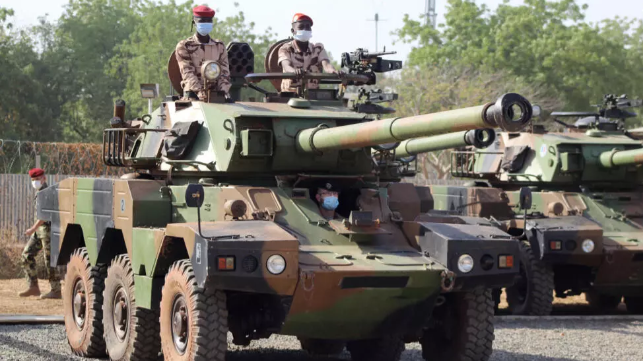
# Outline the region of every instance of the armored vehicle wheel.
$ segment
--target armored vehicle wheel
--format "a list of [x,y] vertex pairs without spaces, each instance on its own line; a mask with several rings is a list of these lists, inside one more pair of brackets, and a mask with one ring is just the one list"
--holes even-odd
[[491,356],[494,337],[494,307],[491,290],[487,289],[477,289],[472,291],[448,294],[445,304],[436,309],[434,313],[434,319],[436,326],[425,331],[420,341],[424,359],[434,361],[487,361]]
[[134,289],[134,275],[128,255],[119,255],[112,262],[107,271],[103,296],[103,319],[104,335],[107,352],[111,360],[157,360],[160,349],[160,344],[158,312],[137,307]]
[[528,242],[520,242],[520,277],[513,286],[506,288],[507,300],[511,313],[515,315],[549,315],[552,309],[554,285],[554,273],[550,266],[542,262],[535,257]]
[[586,292],[585,295],[586,299],[590,306],[594,311],[610,312],[615,310],[621,302],[621,296],[613,296],[609,295],[601,294],[593,290]]
[[356,361],[398,361],[401,357],[401,355],[405,348],[405,345],[402,339],[398,337],[389,337],[377,339],[352,341],[348,342],[346,347],[351,355],[351,360]]
[[334,356],[340,354],[343,350],[345,346],[345,342],[337,340],[314,339],[304,338],[299,339],[301,346],[301,348],[311,355],[328,356]]
[[643,314],[643,297],[625,297],[624,299],[628,312],[634,314]]
[[181,260],[174,263],[170,268],[165,278],[165,283],[163,287],[160,309],[160,333],[162,349],[165,360],[201,360],[224,361],[227,349],[227,334],[228,330],[227,321],[228,314],[225,293],[209,288],[199,288],[196,281],[192,266],[189,260]]
[[63,301],[65,320],[65,326],[68,342],[74,354],[83,357],[99,357],[105,355],[105,343],[103,338],[102,309],[103,299],[104,279],[106,275],[106,265],[91,266],[86,248],[79,248],[73,252],[67,265],[67,271],[65,277],[65,286],[63,290]]

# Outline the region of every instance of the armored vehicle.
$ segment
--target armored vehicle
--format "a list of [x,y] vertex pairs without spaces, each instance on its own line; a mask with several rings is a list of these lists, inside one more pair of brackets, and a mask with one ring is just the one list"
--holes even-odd
[[[225,360],[228,330],[235,344],[248,345],[251,340],[282,334],[298,336],[303,348],[313,354],[336,354],[347,348],[353,360],[399,360],[405,342],[418,340],[429,323],[433,309],[455,285],[455,274],[438,257],[423,251],[419,243],[432,241],[428,229],[440,226],[440,220],[405,221],[390,206],[403,212],[405,200],[379,185],[370,146],[451,131],[495,127],[516,131],[530,120],[511,116],[512,107],[530,103],[514,94],[482,106],[405,118],[378,119],[380,106],[371,103],[362,114],[346,107],[339,93],[344,85],[371,83],[374,76],[350,72],[340,78],[334,74],[304,74],[302,78],[343,83],[341,88],[302,89],[298,94],[270,92],[254,84],[262,80],[297,79],[299,75],[277,72],[253,74],[254,54],[247,43],[233,43],[228,46],[233,104],[212,90],[205,101],[187,101],[171,95],[153,113],[125,122],[123,101],[116,102],[112,128],[104,131],[103,156],[105,164],[135,169],[120,179],[69,178],[38,194],[38,216],[52,223],[52,265],[67,265],[64,294],[65,326],[71,350],[80,356],[98,356],[106,351],[111,359],[154,359],[160,351],[167,360]],[[263,93],[263,102],[239,102],[242,87],[249,87]],[[179,72],[172,55],[167,70],[176,91],[181,93]],[[220,74],[217,63],[203,63],[206,86]],[[407,208],[419,210],[427,205],[420,199],[412,199]],[[474,264],[471,256],[460,263],[469,270],[487,266]],[[466,314],[474,305],[465,302],[458,312]],[[266,62],[270,65],[277,51],[270,49]],[[376,57],[376,64],[395,65]]]
[[[520,278],[515,285],[506,289],[510,310],[515,314],[545,315],[551,312],[554,292],[558,298],[585,293],[590,305],[598,310],[607,311],[614,309],[624,298],[628,311],[640,314],[643,310],[643,195],[641,165],[643,161],[642,143],[624,129],[623,121],[636,115],[626,108],[639,105],[641,101],[632,101],[623,96],[606,95],[598,112],[555,112],[551,115],[566,128],[564,132],[548,132],[541,126],[534,126],[527,132],[499,132],[496,142],[486,148],[454,152],[452,160],[452,175],[473,180],[468,187],[431,186],[436,208],[458,214],[487,218],[504,230],[521,238]],[[533,202],[527,212],[518,209],[519,187],[530,187]],[[569,125],[557,118],[581,117],[574,125]]]

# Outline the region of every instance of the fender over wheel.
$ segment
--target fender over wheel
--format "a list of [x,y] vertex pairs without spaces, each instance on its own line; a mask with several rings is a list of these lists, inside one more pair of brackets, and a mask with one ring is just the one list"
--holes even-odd
[[160,333],[162,349],[165,360],[206,361],[224,361],[226,356],[228,327],[227,322],[228,314],[225,293],[208,287],[202,288],[198,287],[192,266],[189,260],[180,260],[173,264],[166,275],[162,293],[160,312]]
[[103,316],[104,336],[107,352],[111,360],[134,360],[138,361],[149,360],[157,360],[160,349],[160,342],[158,312],[137,307],[134,288],[134,276],[129,257],[124,254],[113,259],[111,264],[107,271],[103,296]]
[[74,354],[83,357],[100,357],[105,355],[105,343],[103,337],[102,311],[104,282],[107,266],[103,265],[91,266],[86,248],[82,247],[75,250],[70,257],[65,278],[65,286],[63,290],[63,301],[65,326],[68,342]]

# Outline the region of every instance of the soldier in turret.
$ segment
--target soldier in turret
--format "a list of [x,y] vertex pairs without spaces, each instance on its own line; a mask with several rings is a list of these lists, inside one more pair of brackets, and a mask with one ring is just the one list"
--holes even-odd
[[[293,16],[291,30],[294,40],[283,45],[279,50],[278,56],[278,61],[285,73],[295,73],[299,75],[303,75],[307,72],[314,73],[321,73],[322,69],[326,72],[342,75],[342,71],[337,71],[331,63],[322,43],[312,43],[308,41],[312,36],[312,30],[313,20],[308,16],[299,12]],[[297,88],[301,86],[301,81],[286,79],[282,79],[281,91],[297,92]],[[319,80],[310,79],[307,83],[307,89],[317,89],[319,86]]]
[[317,192],[315,196],[321,215],[326,219],[330,220],[332,219],[343,218],[336,213],[336,210],[339,205],[339,199],[338,201],[339,191],[340,191],[338,187],[334,186],[330,183],[326,182],[326,183],[322,185],[318,185]]
[[204,89],[204,84],[201,72],[201,67],[204,62],[210,60],[216,61],[219,65],[221,70],[221,74],[213,83],[213,90],[223,91],[227,95],[231,86],[227,51],[223,43],[219,40],[212,39],[209,35],[213,28],[213,18],[215,14],[214,10],[206,6],[201,5],[193,8],[193,23],[196,28],[196,32],[193,36],[179,42],[176,48],[176,55],[182,78],[181,84],[184,94],[184,98],[196,100],[202,100],[207,99],[207,91],[210,89]]

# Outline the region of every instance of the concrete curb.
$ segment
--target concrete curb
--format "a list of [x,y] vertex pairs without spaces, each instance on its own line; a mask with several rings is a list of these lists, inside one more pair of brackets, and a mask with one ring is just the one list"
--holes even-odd
[[585,321],[643,321],[643,315],[573,315],[551,316],[522,316],[506,315],[504,316],[495,316],[495,322],[503,322],[526,321],[566,321],[570,320]]
[[0,315],[0,324],[64,324],[64,317],[61,315],[44,316],[38,315]]

